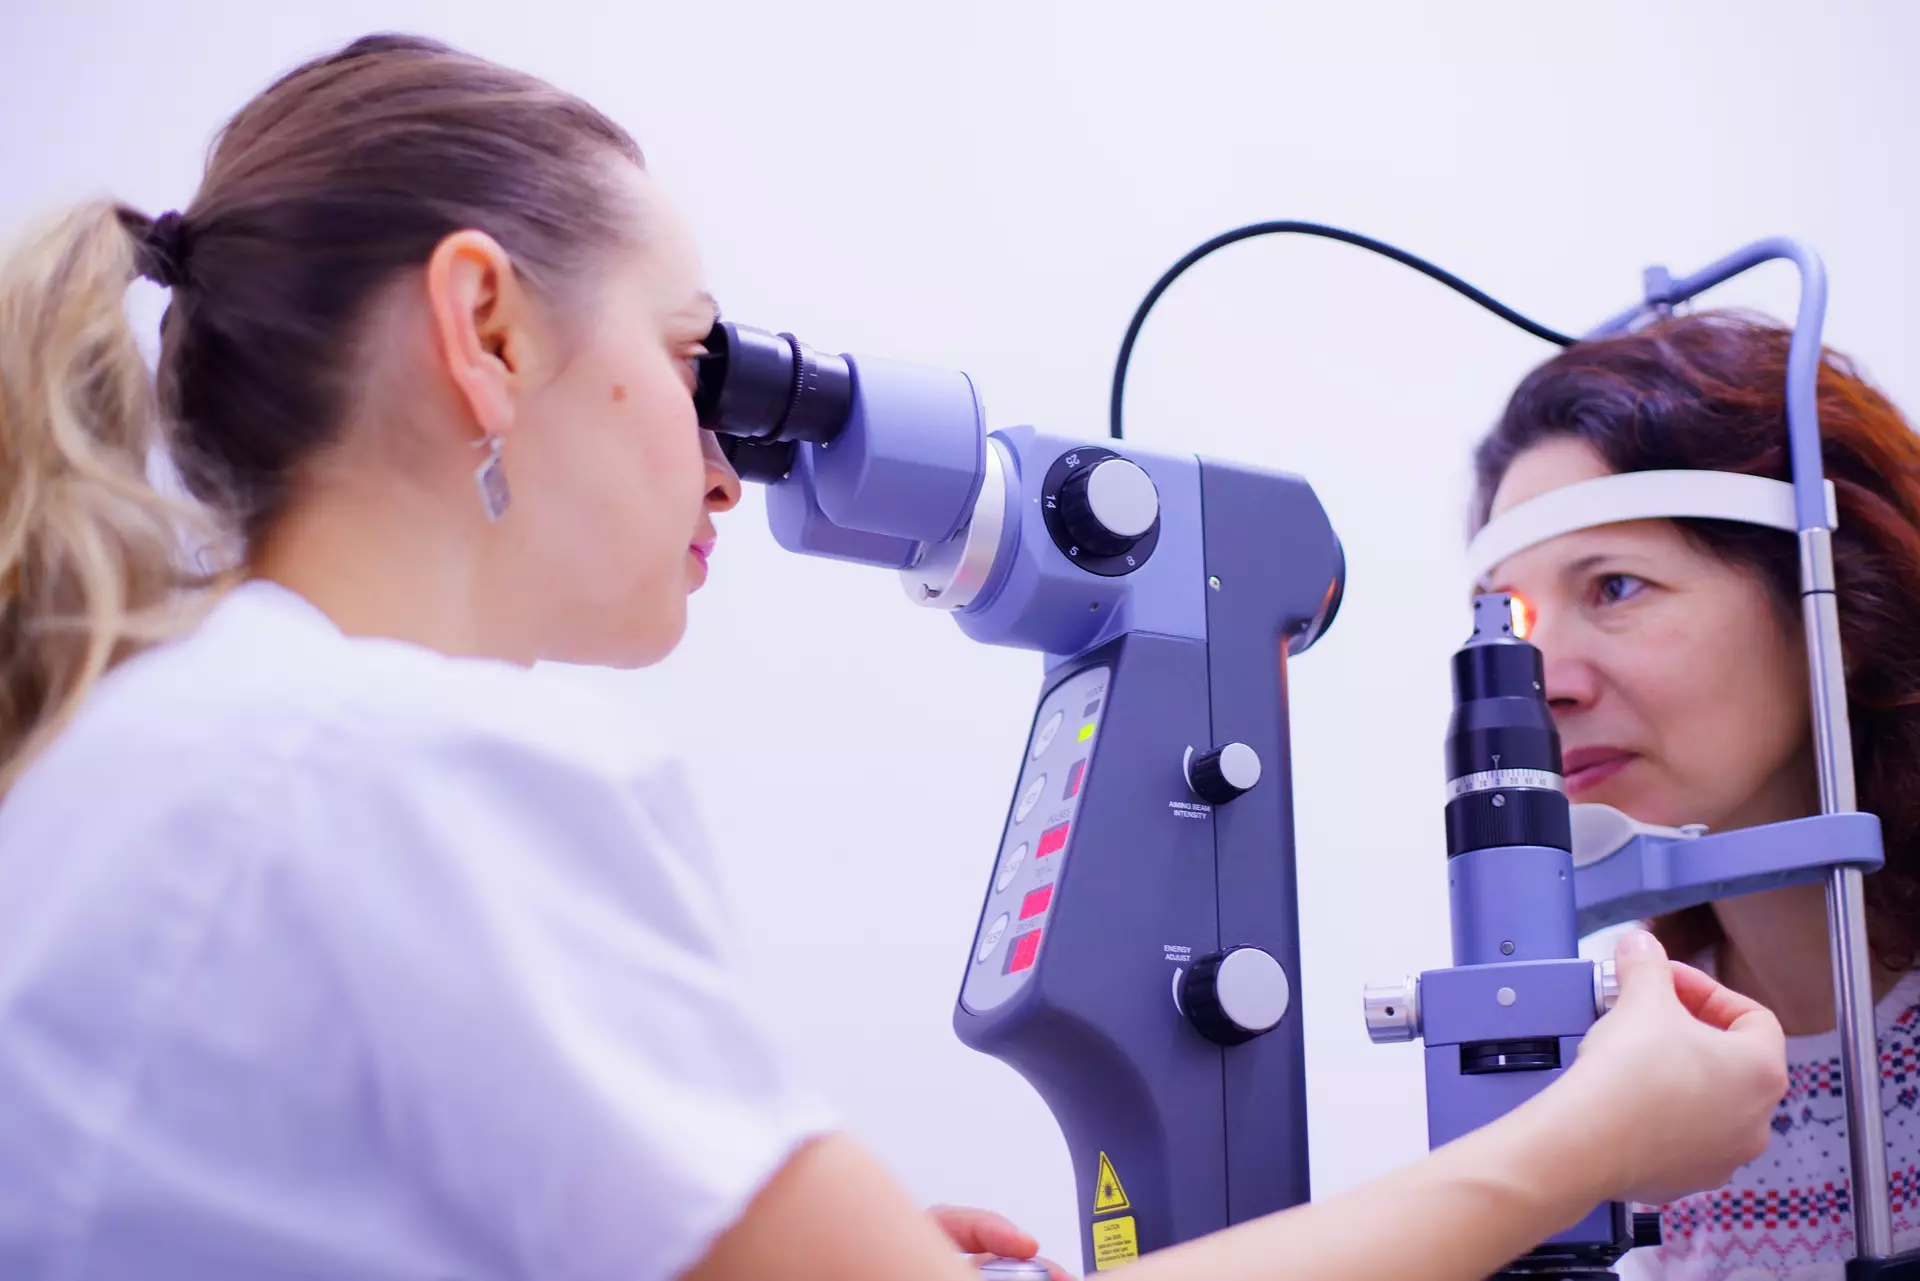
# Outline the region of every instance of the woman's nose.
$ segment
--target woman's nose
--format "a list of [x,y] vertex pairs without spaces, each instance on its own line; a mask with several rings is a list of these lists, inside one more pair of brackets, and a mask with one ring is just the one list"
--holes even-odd
[[708,489],[706,503],[708,510],[717,513],[729,511],[739,503],[742,493],[741,481],[719,444],[715,433],[702,431],[702,439]]
[[1545,619],[1536,619],[1528,638],[1542,653],[1544,672],[1545,694],[1550,706],[1557,711],[1571,711],[1590,706],[1597,696],[1599,683],[1597,668],[1579,644],[1577,637],[1567,634],[1566,629],[1547,626]]
[[1550,707],[1557,711],[1571,711],[1591,706],[1597,695],[1598,685],[1590,665],[1576,662],[1549,662],[1546,666],[1546,694]]

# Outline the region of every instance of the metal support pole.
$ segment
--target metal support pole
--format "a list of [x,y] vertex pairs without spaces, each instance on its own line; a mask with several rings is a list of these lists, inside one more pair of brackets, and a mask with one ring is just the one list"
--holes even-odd
[[[1592,339],[1630,331],[1643,321],[1763,262],[1785,259],[1799,269],[1801,292],[1788,360],[1787,421],[1797,523],[1800,530],[1801,588],[1822,813],[1855,813],[1857,802],[1831,542],[1835,514],[1828,510],[1816,398],[1826,298],[1824,265],[1809,248],[1791,239],[1775,238],[1754,243],[1684,279],[1673,281],[1657,270],[1646,275],[1648,298],[1590,331]],[[1879,1063],[1862,875],[1856,868],[1835,868],[1827,886],[1829,939],[1849,1138],[1857,1258],[1873,1260],[1890,1257],[1893,1247]]]

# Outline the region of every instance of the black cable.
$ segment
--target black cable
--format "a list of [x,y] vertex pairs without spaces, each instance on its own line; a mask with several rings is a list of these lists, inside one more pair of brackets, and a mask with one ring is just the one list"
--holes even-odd
[[1163,293],[1186,270],[1216,250],[1245,239],[1264,234],[1293,233],[1323,237],[1360,247],[1393,259],[1436,280],[1534,336],[1563,347],[1573,345],[1577,340],[1541,325],[1516,312],[1466,282],[1424,259],[1372,238],[1325,225],[1299,221],[1269,221],[1236,228],[1210,240],[1188,253],[1159,279],[1138,306],[1121,345],[1113,376],[1110,409],[1111,438],[1122,439],[1122,409],[1125,379],[1132,352],[1147,315]]

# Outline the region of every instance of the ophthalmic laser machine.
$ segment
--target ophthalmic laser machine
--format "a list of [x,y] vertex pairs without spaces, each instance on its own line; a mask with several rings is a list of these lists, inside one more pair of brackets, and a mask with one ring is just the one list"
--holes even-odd
[[[946,612],[971,639],[1039,652],[1043,673],[1000,843],[990,852],[977,925],[966,945],[952,1021],[962,1042],[1008,1063],[1041,1095],[1064,1134],[1077,1183],[1083,1265],[1092,1272],[1310,1199],[1288,692],[1288,663],[1329,632],[1346,588],[1342,544],[1306,479],[1237,462],[1136,448],[1120,434],[1125,368],[1152,304],[1199,259],[1250,236],[1284,232],[1328,237],[1396,258],[1550,342],[1583,341],[1539,326],[1422,259],[1361,235],[1306,222],[1269,222],[1236,229],[1195,248],[1162,276],[1134,313],[1113,377],[1110,437],[1084,440],[1024,426],[988,431],[979,392],[967,374],[861,355],[821,353],[792,335],[718,322],[701,361],[695,404],[743,478],[764,483],[770,529],[785,549],[895,570],[913,602]],[[1825,308],[1824,268],[1806,246],[1780,238],[1751,245],[1683,279],[1649,268],[1639,301],[1585,336],[1624,332],[1765,261],[1796,265],[1802,286],[1789,370],[1790,481],[1714,473],[1637,473],[1552,492],[1490,523],[1468,551],[1480,574],[1519,549],[1582,527],[1653,516],[1742,520],[1798,537],[1823,813],[1738,832],[1650,827],[1607,808],[1569,805],[1538,650],[1525,639],[1509,597],[1480,593],[1452,669],[1455,709],[1444,740],[1443,835],[1454,941],[1451,964],[1365,991],[1360,1004],[1373,1039],[1424,1043],[1430,1145],[1438,1146],[1500,1116],[1552,1082],[1614,999],[1611,965],[1580,958],[1578,938],[1610,925],[1779,885],[1826,884],[1855,1191],[1853,1280],[1920,1277],[1920,1256],[1893,1253],[1861,878],[1883,864],[1879,820],[1856,810],[1830,537],[1836,518],[1822,466],[1813,391]],[[1628,1248],[1658,1238],[1654,1219],[1610,1203],[1509,1265],[1501,1277],[1603,1278]],[[988,1267],[1006,1281],[1045,1273],[1007,1260]]]

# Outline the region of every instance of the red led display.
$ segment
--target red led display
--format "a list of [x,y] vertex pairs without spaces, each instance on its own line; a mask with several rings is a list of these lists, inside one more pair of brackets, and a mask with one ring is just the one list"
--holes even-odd
[[1054,886],[1047,885],[1033,891],[1026,896],[1019,911],[1019,919],[1024,921],[1040,915],[1048,909]]
[[1075,763],[1071,768],[1065,788],[1063,799],[1071,799],[1078,795],[1082,783],[1087,763],[1084,759]]
[[1035,962],[1042,931],[1035,929],[1023,935],[1017,940],[1012,948],[1008,968],[1009,973],[1019,972],[1030,968]]
[[1070,825],[1063,823],[1042,833],[1036,851],[1035,858],[1042,858],[1061,850],[1065,846]]

